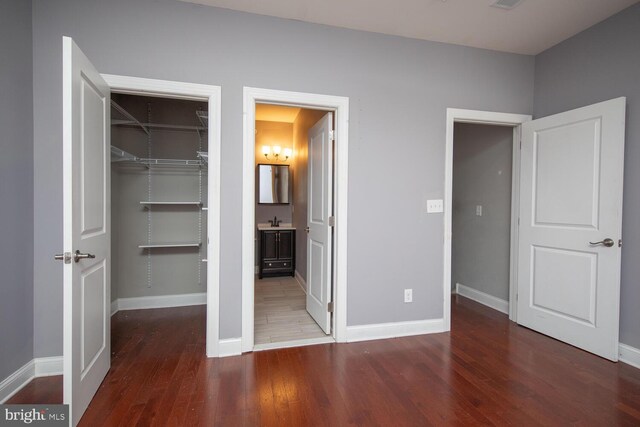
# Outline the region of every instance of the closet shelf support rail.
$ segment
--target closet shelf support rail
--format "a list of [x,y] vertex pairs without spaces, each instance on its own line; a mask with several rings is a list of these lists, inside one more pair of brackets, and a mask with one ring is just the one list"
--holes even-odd
[[118,104],[113,100],[111,100],[111,105],[113,109],[114,109],[128,120],[112,120],[112,125],[127,125],[139,127],[149,136],[149,130],[132,115],[128,111]]

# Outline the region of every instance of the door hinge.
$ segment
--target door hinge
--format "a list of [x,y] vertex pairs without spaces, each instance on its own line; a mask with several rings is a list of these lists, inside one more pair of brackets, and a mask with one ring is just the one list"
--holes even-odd
[[328,219],[328,224],[330,227],[334,227],[335,225],[335,216],[330,216]]
[[334,311],[334,304],[333,302],[329,302],[327,308],[327,309],[329,313],[333,313]]
[[331,141],[335,141],[335,132],[336,131],[332,130],[330,131],[329,132],[329,140]]

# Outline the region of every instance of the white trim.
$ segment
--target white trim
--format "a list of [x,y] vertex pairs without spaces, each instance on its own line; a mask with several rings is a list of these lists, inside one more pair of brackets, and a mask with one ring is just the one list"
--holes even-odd
[[0,382],[0,405],[10,398],[30,382],[35,377],[35,368],[34,361],[31,360]]
[[640,349],[638,349],[622,343],[619,343],[619,361],[630,365],[636,368],[640,369]]
[[254,273],[255,243],[254,239],[255,217],[255,167],[255,106],[257,102],[273,104],[298,106],[302,107],[335,111],[337,143],[335,162],[335,215],[336,219],[333,261],[334,268],[333,291],[335,308],[334,315],[334,337],[337,342],[345,342],[347,331],[346,321],[347,315],[347,217],[348,185],[349,99],[344,97],[244,87],[243,116],[243,183],[242,242],[242,352],[252,351],[254,347]]
[[353,342],[382,339],[411,336],[444,332],[444,319],[434,319],[415,321],[393,322],[389,323],[354,326],[347,327],[347,342]]
[[54,356],[50,357],[34,358],[35,372],[35,377],[43,377],[61,375],[63,374],[63,356]]
[[456,283],[456,288],[455,293],[491,308],[506,314],[509,314],[509,302],[469,287],[463,285],[459,283]]
[[0,405],[5,402],[18,392],[36,377],[43,377],[55,375],[62,375],[63,367],[63,356],[57,356],[55,357],[36,358],[31,360],[0,382]]
[[163,295],[157,296],[149,296],[125,298],[121,298],[116,301],[118,311],[144,309],[163,308],[187,306],[199,305],[203,305],[207,304],[207,293],[193,293],[191,294]]
[[117,299],[111,302],[111,317],[119,311],[119,300]]
[[306,282],[302,277],[298,271],[296,269],[295,274],[295,278],[298,283],[305,294],[306,295],[307,294],[306,287]]
[[242,353],[242,338],[232,338],[230,339],[224,339],[219,341],[218,348],[219,352],[218,357],[225,357],[241,355]]
[[[482,111],[447,108],[446,113],[445,179],[444,192],[444,253],[443,296],[444,330],[449,331],[451,327],[451,256],[452,234],[453,154],[454,132],[454,123],[458,122],[505,126],[517,128],[517,135],[514,129],[514,151],[518,152],[518,159],[512,168],[512,175],[519,175],[519,127],[522,123],[532,120],[531,116],[527,115]],[[517,247],[517,206],[514,202],[518,188],[512,179],[512,212],[511,223],[512,231],[511,241],[510,304],[512,311],[511,320],[516,321],[517,316],[515,300],[516,294],[516,283],[514,279],[517,273],[514,252]]]
[[295,340],[269,343],[259,344],[254,345],[254,351],[262,351],[274,349],[290,348],[297,347],[314,345],[335,343],[335,340],[330,336],[326,336],[328,337],[312,338]]
[[220,169],[221,137],[221,90],[220,86],[121,76],[106,74],[101,74],[113,92],[141,95],[166,96],[174,98],[207,101],[209,118],[208,137],[209,162],[208,173],[208,198],[207,221],[208,238],[207,251],[207,298],[206,353],[208,357],[218,357],[219,325],[219,284],[220,234]]

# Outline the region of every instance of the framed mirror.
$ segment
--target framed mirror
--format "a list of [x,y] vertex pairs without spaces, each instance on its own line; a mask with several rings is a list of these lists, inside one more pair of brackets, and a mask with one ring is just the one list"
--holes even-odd
[[258,204],[290,204],[290,176],[289,165],[258,164]]

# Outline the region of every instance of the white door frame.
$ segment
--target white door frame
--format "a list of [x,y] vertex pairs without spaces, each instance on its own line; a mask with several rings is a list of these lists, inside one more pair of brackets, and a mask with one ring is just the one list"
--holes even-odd
[[333,336],[337,342],[346,342],[347,292],[347,232],[348,148],[349,98],[343,97],[248,87],[244,87],[243,116],[243,201],[242,224],[242,333],[241,342],[242,352],[254,351],[254,317],[255,235],[255,111],[256,103],[276,104],[335,111],[335,131],[336,139],[334,209],[336,219],[334,235],[333,270],[333,296],[334,301]]
[[208,138],[209,165],[207,174],[208,178],[207,245],[207,309],[206,332],[206,357],[219,357],[219,275],[220,231],[220,156],[221,134],[221,87],[217,86],[114,75],[102,74],[104,79],[110,87],[112,92],[144,96],[156,96],[208,102],[208,113],[209,117]]
[[517,285],[517,258],[518,236],[519,198],[520,147],[520,124],[532,120],[532,115],[525,115],[484,111],[447,108],[446,121],[445,183],[444,208],[444,276],[443,286],[444,298],[444,330],[448,332],[451,328],[451,265],[453,172],[454,123],[469,123],[513,127],[512,183],[511,220],[510,267],[509,290],[509,319],[515,322],[517,318],[516,305]]

